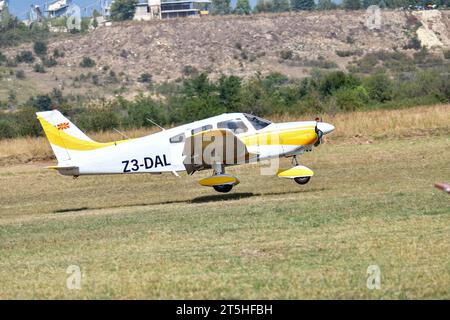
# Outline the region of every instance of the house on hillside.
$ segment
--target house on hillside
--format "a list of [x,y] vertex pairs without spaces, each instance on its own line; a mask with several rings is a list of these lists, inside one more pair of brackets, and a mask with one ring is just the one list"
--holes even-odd
[[8,0],[0,0],[0,22],[2,17],[1,16],[3,12],[5,9],[6,8],[8,7]]
[[58,0],[48,5],[48,7],[46,11],[48,14],[49,18],[53,18],[60,17],[66,15],[67,12],[71,3],[71,0]]
[[140,3],[136,6],[134,20],[143,21],[147,21],[155,19],[162,19],[182,17],[193,17],[197,16],[208,15],[211,2],[210,0],[148,0],[148,1]]

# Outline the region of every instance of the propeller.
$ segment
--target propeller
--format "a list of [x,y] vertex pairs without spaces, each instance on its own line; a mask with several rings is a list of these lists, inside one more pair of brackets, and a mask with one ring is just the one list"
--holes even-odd
[[314,120],[316,121],[315,131],[318,137],[318,139],[314,144],[315,147],[319,146],[322,142],[323,144],[323,135],[324,135],[322,131],[318,128],[318,123],[323,121],[322,120],[320,117],[318,117]]

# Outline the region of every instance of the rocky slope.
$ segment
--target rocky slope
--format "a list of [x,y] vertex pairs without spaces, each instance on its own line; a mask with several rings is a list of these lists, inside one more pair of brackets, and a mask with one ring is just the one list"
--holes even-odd
[[[259,72],[279,71],[294,76],[302,76],[314,65],[314,61],[332,61],[340,68],[344,68],[354,57],[351,53],[348,57],[337,52],[344,51],[363,53],[380,50],[401,49],[415,34],[419,21],[423,22],[417,33],[422,42],[439,51],[449,47],[449,11],[417,12],[383,11],[381,29],[371,30],[366,24],[368,16],[365,11],[336,11],[312,12],[178,19],[161,21],[116,23],[109,27],[101,27],[88,34],[63,36],[49,44],[50,51],[56,48],[65,53],[65,57],[59,59],[58,66],[38,75],[32,72],[31,66],[18,66],[26,71],[31,92],[49,91],[54,87],[63,88],[67,93],[78,94],[109,95],[120,86],[126,86],[126,94],[131,95],[144,87],[135,80],[144,72],[150,73],[155,81],[174,80],[181,76],[186,66],[191,66],[199,70],[207,70],[214,76],[224,73],[246,76]],[[100,84],[93,84],[89,81],[73,82],[81,74],[91,73],[106,74],[105,68],[121,75],[117,81],[110,84],[100,76]],[[97,64],[95,68],[87,69],[78,67],[83,56],[91,57]],[[24,46],[6,51],[12,56]],[[3,99],[5,93],[0,90]]]

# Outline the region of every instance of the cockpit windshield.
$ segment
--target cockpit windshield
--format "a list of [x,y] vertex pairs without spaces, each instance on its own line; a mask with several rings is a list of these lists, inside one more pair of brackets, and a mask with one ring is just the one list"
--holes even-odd
[[258,130],[262,129],[271,124],[271,122],[267,120],[263,119],[259,117],[248,114],[244,114],[245,116],[250,122],[256,130]]

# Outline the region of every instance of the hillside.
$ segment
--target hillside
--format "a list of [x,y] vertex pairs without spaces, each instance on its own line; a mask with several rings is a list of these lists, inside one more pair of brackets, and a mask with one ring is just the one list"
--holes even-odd
[[[398,11],[382,11],[382,30],[370,30],[365,25],[366,11],[354,12],[338,11],[310,12],[240,16],[211,17],[199,19],[178,19],[162,21],[117,23],[110,27],[102,27],[88,34],[63,36],[49,44],[49,52],[57,49],[66,55],[58,60],[58,65],[41,74],[33,73],[33,65],[21,64],[16,67],[25,71],[26,79],[18,81],[7,69],[2,68],[0,99],[6,100],[11,89],[20,92],[19,101],[30,95],[49,91],[53,88],[60,88],[67,94],[101,97],[119,93],[131,96],[145,87],[135,80],[144,72],[150,73],[156,82],[176,79],[194,69],[209,71],[213,77],[221,73],[247,76],[259,72],[277,71],[297,77],[307,74],[312,67],[345,68],[348,63],[364,53],[382,50],[402,49],[415,35],[418,24],[417,35],[423,44],[434,46],[440,51],[450,47],[449,34],[450,24],[449,11],[434,11],[430,13],[413,13]],[[95,68],[79,68],[80,61],[86,56],[96,60]],[[6,56],[13,57],[21,50],[31,49],[31,44],[3,51]],[[339,50],[348,54],[338,55]]]

